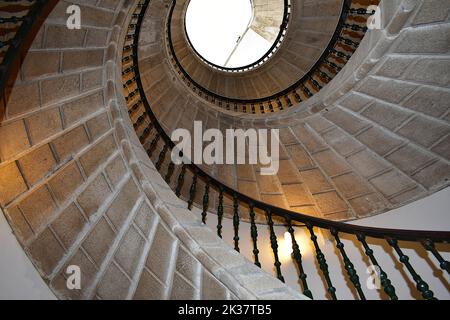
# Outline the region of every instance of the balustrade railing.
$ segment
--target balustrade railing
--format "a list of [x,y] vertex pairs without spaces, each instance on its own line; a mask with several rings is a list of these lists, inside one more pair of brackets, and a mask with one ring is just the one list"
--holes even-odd
[[[369,246],[368,238],[382,239],[392,248],[416,284],[416,289],[424,299],[435,299],[434,294],[427,284],[415,269],[402,247],[403,243],[420,245],[434,256],[440,268],[450,274],[449,262],[445,260],[434,244],[439,243],[450,244],[450,231],[427,231],[392,229],[366,227],[328,220],[297,213],[253,199],[231,188],[212,177],[191,162],[178,165],[173,164],[169,155],[175,146],[158,121],[145,96],[139,72],[138,49],[140,30],[150,0],[140,0],[130,23],[123,50],[123,72],[124,92],[128,106],[128,110],[136,131],[150,158],[155,160],[155,165],[167,182],[172,182],[173,175],[178,171],[178,176],[173,187],[176,195],[181,198],[183,188],[187,181],[186,176],[188,170],[193,177],[186,196],[186,208],[193,209],[197,192],[203,192],[201,218],[204,223],[209,213],[217,211],[217,235],[223,238],[224,195],[233,200],[232,228],[234,248],[240,252],[240,233],[249,232],[255,265],[261,267],[260,250],[271,250],[274,258],[275,275],[280,281],[284,281],[279,256],[278,239],[274,231],[274,218],[282,223],[292,240],[292,260],[298,269],[303,295],[314,298],[302,260],[302,253],[296,237],[296,228],[303,227],[309,234],[311,244],[315,251],[316,259],[330,298],[337,299],[341,288],[335,286],[333,282],[334,276],[331,272],[324,252],[318,240],[317,230],[327,230],[332,234],[343,269],[348,277],[349,282],[361,300],[366,298],[358,273],[341,239],[345,236],[350,235],[356,237],[356,243],[367,257],[372,265],[378,267],[382,287],[387,296],[394,301],[398,298],[394,285],[375,256],[374,250]],[[258,241],[258,225],[255,218],[259,215],[265,215],[270,233],[270,248],[263,248]],[[243,230],[239,210],[244,207],[250,212],[250,230]],[[209,199],[213,189],[219,194],[217,208],[211,208]],[[204,190],[199,189],[200,179],[205,186]],[[155,154],[159,149],[159,154]]]
[[0,2],[0,100],[4,100],[0,105],[0,120],[3,112],[2,107],[5,103],[9,93],[8,85],[13,85],[8,82],[14,80],[30,44],[34,40],[34,36],[39,30],[42,23],[59,0],[9,0]]
[[[226,97],[211,91],[194,80],[184,68],[178,57],[172,42],[172,31],[171,24],[177,0],[172,0],[172,5],[169,12],[166,29],[166,41],[173,66],[182,79],[198,96],[215,105],[230,111],[242,113],[260,114],[271,113],[287,109],[298,103],[307,100],[318,92],[334,78],[346,64],[358,47],[368,28],[367,26],[368,18],[376,12],[368,10],[368,6],[378,4],[379,0],[362,1],[358,0],[344,0],[338,24],[334,33],[328,45],[320,57],[308,72],[292,85],[285,89],[268,97],[253,99],[239,99],[231,97]],[[287,31],[288,24],[284,23],[275,47],[270,50],[262,60],[258,60],[254,66],[250,65],[245,68],[230,69],[229,72],[239,72],[248,71],[263,64],[272,56],[280,45]],[[289,22],[291,5],[285,1],[285,12],[284,21]],[[211,66],[211,62],[208,62],[197,53],[200,59]],[[214,69],[224,68],[213,65]]]

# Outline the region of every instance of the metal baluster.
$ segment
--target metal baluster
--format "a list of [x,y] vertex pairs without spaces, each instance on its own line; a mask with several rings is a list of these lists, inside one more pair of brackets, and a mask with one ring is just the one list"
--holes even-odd
[[302,83],[301,88],[305,95],[309,96],[307,97],[312,97],[313,95],[311,91],[310,91],[308,87],[307,87],[303,84]]
[[150,127],[146,127],[142,133],[139,137],[139,139],[142,145],[143,144],[144,144],[146,140],[150,134],[152,130],[152,128]]
[[354,24],[345,23],[344,22],[343,27],[346,28],[350,29],[354,31],[358,31],[364,33],[366,32],[368,28],[366,27],[362,27],[358,25]]
[[398,298],[395,292],[395,289],[388,278],[387,275],[380,266],[373,253],[373,250],[370,248],[365,240],[365,236],[361,234],[358,234],[357,237],[358,239],[362,244],[365,250],[365,253],[369,258],[374,266],[378,267],[380,273],[380,277],[381,283],[385,292],[390,298],[392,300],[398,300]]
[[171,160],[168,167],[167,175],[166,173],[165,180],[167,184],[170,184],[173,173],[174,173],[175,165]]
[[202,215],[201,213],[203,223],[206,224],[207,210],[208,212],[209,202],[209,190],[210,188],[209,181],[206,181],[204,193],[203,200]]
[[294,260],[299,270],[299,277],[302,283],[303,289],[303,294],[308,297],[312,299],[313,299],[313,296],[311,291],[309,290],[306,279],[307,279],[307,276],[304,270],[302,262],[302,257],[301,253],[300,248],[295,238],[294,231],[291,220],[290,219],[286,219],[287,224],[288,228],[288,232],[290,233],[292,243],[293,255]]
[[184,164],[183,163],[182,168],[177,180],[177,185],[175,193],[177,197],[180,197],[182,188],[184,183],[184,179],[186,171],[186,165]]
[[345,251],[344,246],[339,237],[339,233],[336,229],[332,228],[331,231],[330,229],[331,233],[335,238],[336,242],[336,246],[339,250],[343,259],[344,265],[348,275],[355,288],[356,289],[361,300],[365,300],[366,299],[363,291],[362,290],[361,286],[357,272]]
[[333,300],[337,300],[336,293],[336,289],[332,284],[329,274],[328,265],[327,265],[325,256],[322,252],[317,241],[317,237],[314,232],[313,227],[310,223],[306,223],[306,225],[310,233],[312,242],[313,242],[316,252],[316,258],[322,272],[326,281],[328,288],[327,290],[330,294]]
[[253,243],[253,252],[255,261],[255,265],[258,265],[256,266],[261,267],[258,256],[259,252],[257,245],[257,235],[258,237],[257,227],[255,223],[255,218],[254,205],[252,204],[250,204],[250,211],[251,231],[251,235]]
[[240,222],[239,215],[239,204],[238,199],[236,194],[234,194],[233,197],[233,219],[234,235],[234,239],[233,237],[234,243],[234,247],[237,252],[240,252],[239,245],[239,220]]
[[221,186],[219,189],[219,199],[217,215],[218,219],[217,229],[217,233],[220,238],[222,238],[222,227],[223,229],[222,223],[224,211],[223,204],[223,189]]
[[270,234],[271,247],[274,255],[274,265],[276,270],[277,276],[277,277],[280,281],[285,282],[283,275],[282,277],[281,266],[281,262],[279,261],[278,250],[278,244],[276,235],[274,229],[274,225],[272,217],[272,213],[268,208],[266,211],[268,226],[269,226]]
[[434,244],[433,241],[429,240],[426,240],[422,242],[422,245],[429,251],[433,254],[438,261],[441,269],[447,271],[450,275],[450,265],[449,261],[444,260],[442,256],[440,254],[436,249]]
[[168,149],[168,145],[166,144],[165,144],[160,153],[157,161],[155,165],[155,167],[158,171],[161,170],[162,165],[164,162]]
[[428,300],[435,300],[433,292],[429,288],[428,284],[424,281],[422,279],[416,272],[412,266],[409,261],[409,256],[405,255],[398,245],[398,241],[391,238],[387,240],[389,244],[395,250],[399,257],[399,259],[406,267],[411,275],[413,279],[416,283],[416,287],[422,295],[422,297]]
[[193,180],[190,188],[188,204],[188,209],[191,210],[193,205],[194,200],[196,192],[197,184],[197,172],[194,172]]
[[153,153],[156,148],[158,142],[160,138],[160,135],[158,131],[155,136],[150,145],[149,149],[147,151],[148,156],[151,157],[152,157]]

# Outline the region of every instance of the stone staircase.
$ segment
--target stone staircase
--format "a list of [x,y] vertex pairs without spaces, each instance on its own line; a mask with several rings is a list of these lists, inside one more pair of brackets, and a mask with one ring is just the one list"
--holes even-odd
[[[98,1],[94,5],[81,1],[59,1],[40,29],[24,61],[5,105],[5,116],[0,125],[0,204],[23,247],[45,280],[59,298],[76,299],[306,299],[305,297],[255,266],[228,246],[203,224],[197,208],[190,212],[174,192],[181,167],[176,167],[167,185],[168,153],[160,157],[164,145],[149,128],[144,109],[122,86],[131,78],[121,72],[132,65],[132,61],[123,60],[127,29],[138,1]],[[257,166],[216,166],[203,169],[226,184],[256,199],[295,211],[336,220],[348,220],[381,213],[427,195],[448,186],[448,83],[449,24],[446,4],[438,1],[401,1],[383,2],[386,29],[369,34],[348,68],[343,70],[335,82],[309,101],[286,112],[264,118],[251,115],[229,115],[200,100],[183,84],[167,59],[161,12],[168,9],[167,2],[154,0],[151,4],[140,51],[142,78],[149,102],[168,133],[177,127],[191,128],[193,120],[202,120],[207,127],[280,127],[282,172],[268,180],[260,177]],[[84,16],[82,30],[68,30],[65,26],[67,5],[80,5]],[[82,290],[66,290],[67,268],[70,264],[80,266],[82,271]],[[180,197],[188,201],[193,177],[187,172]],[[194,202],[201,209],[204,185],[200,180]],[[231,216],[232,201],[225,199],[225,213]],[[217,207],[217,191],[210,194],[211,207]],[[424,96],[432,101],[432,107],[424,107]],[[154,140],[154,152],[147,156]]]

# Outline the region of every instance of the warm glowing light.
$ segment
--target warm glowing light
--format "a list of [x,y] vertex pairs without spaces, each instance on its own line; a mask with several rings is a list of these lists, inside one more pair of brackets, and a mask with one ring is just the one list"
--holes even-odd
[[289,249],[289,253],[290,255],[293,251],[292,246],[292,240],[291,236],[289,232],[285,232],[284,237],[284,241],[285,239],[286,245],[287,245],[289,246],[288,251]]
[[280,239],[279,244],[279,257],[282,262],[283,262],[287,261],[291,259],[291,255],[293,251],[292,246],[292,240],[290,235],[289,232],[286,232],[283,239]]
[[[283,239],[280,239],[278,244],[279,248],[279,257],[282,263],[290,260],[293,252],[292,243],[292,239],[290,233],[286,232]],[[296,241],[299,247],[302,256],[307,254],[311,251],[310,244],[310,240],[304,232],[300,231],[296,231],[295,236]]]

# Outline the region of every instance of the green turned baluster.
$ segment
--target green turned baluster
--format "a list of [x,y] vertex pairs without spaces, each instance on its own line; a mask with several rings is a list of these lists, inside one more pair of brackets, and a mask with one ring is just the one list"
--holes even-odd
[[147,151],[148,156],[151,157],[152,157],[153,153],[155,150],[157,145],[160,138],[160,134],[158,133],[157,132],[151,143],[148,150]]
[[142,145],[143,144],[144,144],[147,139],[149,136],[152,130],[153,129],[149,126],[147,126],[142,133],[139,138],[139,139]]
[[313,299],[313,296],[311,291],[309,290],[306,279],[307,279],[307,276],[304,270],[302,262],[302,257],[301,253],[300,248],[295,238],[294,231],[291,220],[290,219],[286,219],[287,224],[288,228],[288,231],[290,234],[292,242],[293,256],[295,262],[299,270],[299,277],[301,281],[303,288],[303,294],[308,297],[312,299]]
[[196,194],[197,184],[197,172],[194,173],[194,174],[192,183],[190,188],[188,204],[188,209],[191,210],[193,205],[194,199]]
[[250,203],[250,211],[251,231],[251,235],[253,243],[253,252],[256,266],[261,267],[258,256],[259,252],[257,245],[257,238],[258,236],[257,227],[255,223],[255,218],[254,205]]
[[340,252],[343,259],[344,265],[348,275],[355,288],[356,289],[361,300],[365,300],[366,299],[363,291],[362,290],[358,275],[356,269],[355,269],[353,264],[350,260],[345,251],[344,246],[339,237],[339,233],[335,228],[331,229],[331,234],[335,237],[336,243],[336,248],[338,248]]
[[239,245],[239,221],[240,223],[239,213],[238,208],[239,210],[239,202],[236,194],[234,194],[233,197],[233,213],[234,211],[233,218],[234,236],[233,241],[234,239],[234,247],[237,252],[240,252]]
[[395,250],[399,257],[399,259],[406,267],[416,283],[416,287],[421,294],[424,299],[431,300],[436,300],[434,293],[430,290],[428,285],[416,272],[412,266],[409,261],[409,256],[405,255],[398,245],[398,241],[395,239],[387,239],[390,246]]
[[164,163],[165,157],[167,153],[168,149],[168,145],[166,144],[165,144],[159,155],[157,162],[156,161],[155,167],[158,171],[161,170],[162,164]]
[[204,193],[203,200],[202,220],[202,221],[205,225],[206,224],[207,210],[208,212],[209,202],[209,190],[210,188],[209,181],[206,181]]
[[310,223],[306,223],[306,225],[310,233],[312,242],[313,242],[316,252],[316,258],[321,270],[323,274],[328,287],[327,291],[328,291],[331,296],[333,300],[337,300],[335,287],[333,287],[329,274],[328,265],[327,265],[325,256],[322,252],[317,241],[317,237],[314,232],[313,227]]
[[365,253],[369,258],[374,266],[378,266],[380,273],[381,286],[382,285],[385,292],[390,298],[392,300],[398,300],[398,298],[395,292],[395,289],[388,277],[387,275],[380,266],[373,253],[373,250],[370,248],[365,240],[365,236],[361,234],[358,234],[357,237],[358,239],[362,244],[365,250]]
[[173,176],[174,171],[175,167],[175,165],[171,160],[168,167],[167,175],[166,173],[165,180],[167,184],[170,184],[172,176]]
[[357,48],[359,45],[359,43],[352,40],[351,39],[340,36],[339,39],[339,40],[343,42],[347,45],[354,46],[352,47]]
[[185,166],[183,163],[182,168],[177,180],[177,185],[175,193],[177,197],[180,197],[182,188],[184,183],[184,179],[186,171],[186,164]]
[[267,220],[270,232],[270,236],[271,246],[274,256],[274,265],[276,270],[277,276],[277,277],[280,281],[285,282],[283,275],[282,277],[281,266],[281,262],[279,261],[278,250],[278,244],[276,235],[274,231],[274,225],[272,217],[272,213],[270,210],[266,210]]
[[218,219],[217,229],[217,233],[220,238],[222,238],[222,227],[223,229],[222,223],[224,211],[223,204],[223,189],[221,186],[219,189],[219,199],[217,215]]
[[424,240],[426,241],[422,242],[423,246],[429,251],[433,254],[438,261],[441,269],[447,271],[450,275],[450,264],[448,261],[444,260],[442,256],[440,254],[436,249],[434,244],[433,241],[429,240]]

